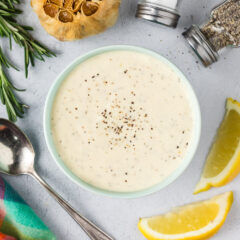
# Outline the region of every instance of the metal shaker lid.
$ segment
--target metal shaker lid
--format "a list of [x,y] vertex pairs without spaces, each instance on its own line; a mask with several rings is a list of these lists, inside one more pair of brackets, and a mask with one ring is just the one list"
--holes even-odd
[[156,23],[162,24],[169,27],[176,28],[180,16],[176,10],[168,8],[158,4],[155,4],[146,2],[144,3],[139,3],[138,6],[136,17],[142,18]]
[[208,66],[215,62],[217,62],[219,56],[217,52],[214,49],[201,31],[199,27],[195,25],[192,25],[187,31],[183,33],[183,35],[186,39],[190,45],[191,47],[202,62],[204,66]]

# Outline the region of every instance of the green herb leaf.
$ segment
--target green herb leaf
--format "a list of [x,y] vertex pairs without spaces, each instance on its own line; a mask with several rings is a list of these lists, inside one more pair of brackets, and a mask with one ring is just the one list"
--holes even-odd
[[[30,63],[34,67],[35,59],[39,59],[40,61],[44,61],[44,57],[51,57],[56,55],[47,48],[34,39],[29,32],[33,30],[33,27],[18,24],[16,17],[17,15],[21,14],[22,11],[16,8],[15,5],[21,2],[18,0],[0,0],[0,37],[7,37],[9,40],[9,45],[12,50],[12,39],[18,45],[24,49],[24,60],[25,76],[28,77],[28,70]],[[8,116],[11,121],[16,121],[18,117],[23,117],[25,110],[27,106],[19,101],[15,94],[17,90],[18,91],[23,91],[13,86],[5,72],[5,68],[12,68],[18,71],[18,70],[6,57],[3,52],[0,46],[0,99],[3,105],[5,105]]]
[[5,72],[4,71],[4,67],[8,68],[11,67],[15,69],[16,69],[16,67],[8,61],[8,60],[3,54],[1,47],[0,48],[0,99],[2,103],[2,104],[6,106],[6,110],[8,114],[8,118],[12,121],[16,121],[18,117],[22,117],[25,111],[24,110],[26,106],[26,105],[21,103],[17,98],[15,95],[15,91],[19,91],[18,89],[14,87],[12,83],[9,80]]

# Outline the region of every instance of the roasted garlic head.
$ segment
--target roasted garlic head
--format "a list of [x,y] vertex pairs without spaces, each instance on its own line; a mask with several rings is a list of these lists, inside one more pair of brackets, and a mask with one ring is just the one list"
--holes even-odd
[[118,12],[120,3],[120,0],[32,0],[31,3],[34,10],[37,14],[39,18],[42,25],[48,33],[52,35],[58,39],[62,41],[67,41],[79,39],[92,35],[97,34],[105,30],[115,24],[118,16]]

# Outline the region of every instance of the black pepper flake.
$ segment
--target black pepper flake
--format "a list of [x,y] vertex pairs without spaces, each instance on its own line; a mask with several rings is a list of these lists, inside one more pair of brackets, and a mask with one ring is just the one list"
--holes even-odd
[[[103,118],[99,126],[96,123],[96,128],[100,127],[105,130],[105,136],[111,137],[111,141],[108,141],[109,145],[120,146],[118,145],[123,144],[124,149],[130,149],[136,151],[135,143],[134,140],[136,136],[137,131],[144,131],[143,120],[144,116],[147,117],[148,115],[147,113],[140,115],[138,110],[143,108],[135,108],[134,101],[130,101],[127,110],[126,107],[121,105],[121,101],[117,97],[117,93],[115,93],[116,98],[113,99],[110,105],[111,107],[111,112],[105,109],[100,113]],[[112,137],[112,133],[120,136],[116,138]],[[136,110],[136,116],[139,115],[136,119],[133,114]],[[135,94],[133,91],[132,93],[134,96]]]
[[217,8],[212,12],[212,16],[210,20],[201,30],[207,39],[211,44],[216,51],[217,51],[229,45],[233,45],[238,46],[240,43],[240,35],[239,31],[240,17],[240,6],[239,1],[235,0],[228,0]]
[[129,71],[127,70],[125,70],[124,73],[125,74]]

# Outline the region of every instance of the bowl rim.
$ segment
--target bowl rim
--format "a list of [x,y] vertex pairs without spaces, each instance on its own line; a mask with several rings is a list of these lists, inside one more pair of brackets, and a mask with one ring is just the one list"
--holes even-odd
[[[152,194],[164,188],[176,180],[184,172],[191,162],[196,152],[200,140],[201,130],[201,116],[199,103],[195,93],[191,85],[183,73],[171,62],[161,55],[151,50],[140,47],[128,45],[112,45],[98,48],[79,56],[64,69],[57,77],[50,88],[46,100],[44,109],[43,120],[44,134],[47,146],[53,158],[58,166],[62,171],[66,175],[74,182],[81,186],[82,188],[91,192],[111,197],[124,198],[137,198]],[[185,156],[178,168],[174,172],[161,182],[149,188],[143,190],[132,192],[115,192],[102,189],[89,184],[82,180],[71,171],[64,163],[59,156],[57,152],[51,132],[51,116],[52,108],[56,94],[59,88],[68,75],[80,64],[90,58],[103,53],[113,51],[122,51],[120,50],[132,51],[149,55],[161,61],[166,64],[175,71],[179,78],[183,81],[188,92],[190,104],[193,112],[194,124],[193,133],[191,141],[191,147]]]

